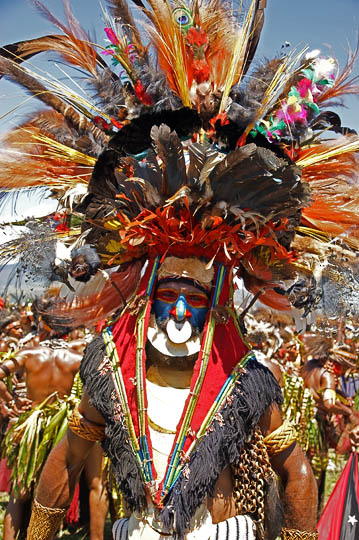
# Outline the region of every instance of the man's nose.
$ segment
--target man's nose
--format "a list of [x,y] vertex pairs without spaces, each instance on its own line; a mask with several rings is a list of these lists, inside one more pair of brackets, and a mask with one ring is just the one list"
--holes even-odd
[[184,320],[185,318],[189,318],[193,315],[191,313],[187,308],[187,304],[184,297],[180,295],[177,301],[174,306],[173,306],[169,312],[170,314],[174,316],[176,320],[180,322]]

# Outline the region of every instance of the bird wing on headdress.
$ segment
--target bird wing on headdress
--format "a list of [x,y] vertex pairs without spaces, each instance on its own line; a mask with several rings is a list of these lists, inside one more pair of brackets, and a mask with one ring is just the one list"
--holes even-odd
[[300,170],[286,161],[277,157],[269,149],[259,148],[254,144],[248,144],[233,151],[220,162],[209,175],[214,199],[219,201],[223,200],[233,205],[259,213],[265,216],[276,216],[287,214],[288,208],[300,208],[308,205],[310,200],[308,190],[306,191],[305,184],[300,182]]
[[357,217],[359,208],[358,185],[359,136],[351,135],[329,142],[314,146],[303,152],[297,163],[304,168],[302,177],[311,185],[313,196],[313,204],[303,210],[302,219],[302,224],[317,230],[330,238],[339,237],[357,249],[358,243]]
[[[75,135],[74,131],[64,120],[63,116],[54,111],[44,111],[2,137],[0,152],[1,159],[0,178],[0,185],[2,190],[1,204],[3,204],[10,198],[14,199],[19,189],[29,189],[43,187],[51,190],[53,195],[60,199],[72,193],[72,200],[77,192],[76,202],[79,202],[87,190],[87,186],[93,170],[95,159],[81,151],[81,138]],[[85,147],[87,140],[85,136],[83,142]]]

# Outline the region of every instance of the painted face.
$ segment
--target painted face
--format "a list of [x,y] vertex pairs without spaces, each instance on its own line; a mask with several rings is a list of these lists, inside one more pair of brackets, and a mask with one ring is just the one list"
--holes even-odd
[[172,319],[177,323],[181,323],[188,320],[193,328],[202,331],[208,309],[208,296],[204,292],[193,285],[179,281],[173,281],[160,284],[157,289],[154,302],[154,309],[156,320],[161,321]]
[[5,328],[5,330],[8,336],[17,338],[21,338],[23,334],[23,330],[21,325],[19,321],[15,321],[11,323]]

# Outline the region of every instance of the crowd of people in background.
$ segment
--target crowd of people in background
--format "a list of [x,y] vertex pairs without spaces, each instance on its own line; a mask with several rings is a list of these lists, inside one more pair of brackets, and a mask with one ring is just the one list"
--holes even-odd
[[[0,408],[2,460],[0,466],[0,491],[10,494],[4,521],[4,540],[14,540],[25,533],[28,523],[33,492],[48,454],[66,431],[68,416],[81,398],[81,385],[78,375],[80,363],[85,346],[92,338],[92,334],[86,329],[73,330],[57,324],[53,316],[46,315],[46,305],[36,302],[18,306],[4,306],[0,313]],[[108,500],[106,478],[106,469],[101,448],[97,443],[91,452],[64,525],[81,526],[88,523],[90,538],[94,540],[103,540],[105,518],[108,510]]]
[[[78,373],[84,349],[97,333],[95,329],[64,327],[48,309],[50,304],[39,299],[30,304],[8,305],[4,302],[0,314],[0,421],[1,437],[0,492],[6,492],[9,498],[4,521],[4,540],[14,540],[26,532],[32,496],[47,456],[66,430],[68,416],[79,402],[81,395],[81,384]],[[359,342],[352,328],[342,327],[334,338],[311,332],[297,332],[292,318],[259,308],[243,316],[243,331],[258,360],[269,368],[282,388],[284,399],[283,413],[285,418],[296,425],[297,439],[308,457],[318,482],[319,496],[318,516],[322,509],[326,473],[329,461],[346,454],[359,446]],[[99,444],[95,444],[64,522],[64,527],[88,527],[90,540],[102,540],[108,511],[113,519],[122,512],[121,497]]]

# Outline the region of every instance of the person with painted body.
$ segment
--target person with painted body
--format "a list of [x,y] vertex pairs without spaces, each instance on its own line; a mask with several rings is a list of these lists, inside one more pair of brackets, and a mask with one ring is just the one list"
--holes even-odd
[[[213,316],[215,323],[214,344],[232,335],[231,318],[225,305],[210,303],[214,293],[213,278],[204,280],[205,263],[197,275],[190,267],[192,260],[186,259],[187,271],[173,272],[173,257],[169,257],[161,266],[147,321],[147,331],[144,345],[143,386],[146,397],[145,413],[146,431],[150,445],[149,456],[155,474],[150,481],[143,478],[130,447],[136,448],[130,429],[135,416],[132,410],[132,421],[123,414],[124,403],[117,401],[116,367],[108,360],[113,343],[103,334],[102,354],[98,354],[99,342],[88,345],[81,369],[81,374],[86,390],[66,436],[50,455],[41,477],[27,538],[40,540],[50,539],[62,514],[69,503],[73,489],[94,440],[101,439],[110,458],[129,509],[129,517],[121,520],[113,527],[115,540],[132,539],[180,538],[193,539],[232,538],[237,529],[250,538],[260,537],[266,521],[262,519],[263,501],[253,501],[252,514],[248,508],[248,487],[241,477],[239,458],[245,461],[249,455],[265,462],[257,477],[264,475],[269,485],[274,479],[273,470],[280,476],[284,491],[284,521],[283,538],[289,538],[292,530],[301,531],[301,538],[315,538],[316,504],[316,484],[308,462],[292,436],[283,446],[275,437],[283,431],[280,409],[281,395],[280,389],[270,371],[246,353],[247,349],[240,340],[242,348],[234,364],[233,388],[215,414],[210,417],[211,402],[204,404],[205,398],[201,393],[198,401],[204,408],[204,416],[211,418],[204,431],[195,452],[188,451],[177,460],[179,475],[173,484],[166,480],[170,476],[168,462],[175,463],[175,449],[183,425],[189,414],[189,407],[198,369],[206,326]],[[138,389],[140,373],[131,378],[131,339],[126,331],[126,342],[121,341],[114,356],[125,354],[120,360],[122,381],[129,400],[134,387]],[[225,365],[225,356],[232,351],[229,342],[227,352],[222,343],[222,350],[209,353],[208,370],[216,370],[218,359]],[[265,517],[273,524],[272,538],[279,533],[281,523],[273,508],[272,493],[272,512]],[[112,330],[112,335],[120,337],[121,325],[130,324],[132,314],[122,317]],[[216,371],[212,371],[211,376],[211,385],[215,386]],[[237,410],[240,401],[246,418]],[[246,442],[249,438],[250,444],[246,458]],[[47,530],[40,522],[47,518]],[[146,469],[148,461],[142,460],[141,466]],[[269,463],[265,445],[271,455]]]

